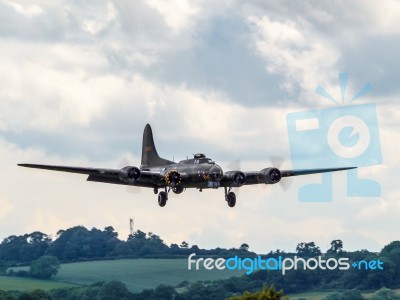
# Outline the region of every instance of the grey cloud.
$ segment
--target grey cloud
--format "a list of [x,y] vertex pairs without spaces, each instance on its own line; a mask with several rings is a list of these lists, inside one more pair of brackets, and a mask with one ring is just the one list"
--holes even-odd
[[[59,159],[67,163],[81,159],[99,165],[117,160],[120,153],[132,153],[134,157],[140,157],[143,126],[148,122],[152,125],[159,153],[167,158],[178,160],[195,152],[204,152],[221,164],[239,158],[259,169],[270,164],[269,156],[287,155],[286,130],[278,121],[285,118],[282,106],[288,109],[301,109],[290,105],[297,102],[301,91],[300,79],[292,79],[293,88],[290,92],[280,87],[287,77],[283,68],[272,74],[266,72],[269,62],[255,51],[248,16],[267,16],[278,23],[292,22],[301,33],[311,33],[315,39],[338,49],[340,56],[329,68],[330,75],[318,71],[321,66],[315,64],[315,80],[337,87],[337,71],[347,71],[353,89],[370,82],[375,86],[370,98],[377,97],[384,104],[390,103],[387,98],[398,94],[398,46],[396,33],[386,34],[371,29],[362,17],[365,12],[360,1],[352,6],[346,2],[332,4],[328,2],[273,1],[229,2],[233,5],[224,11],[220,6],[216,12],[211,1],[209,11],[199,2],[201,13],[188,28],[174,34],[159,12],[147,5],[145,1],[84,2],[75,1],[59,6],[43,5],[43,14],[29,19],[0,2],[0,17],[5,21],[0,26],[0,34],[3,38],[3,62],[11,61],[9,70],[2,73],[1,100],[2,137],[23,153],[43,148],[43,155],[28,155],[24,157],[39,157],[42,161]],[[121,201],[116,213],[118,217],[130,209],[138,210],[160,235],[175,230],[181,232],[182,224],[191,224],[194,215],[201,233],[187,233],[195,243],[218,246],[221,239],[227,247],[246,242],[258,249],[265,249],[266,241],[274,241],[266,250],[276,247],[293,250],[300,237],[310,236],[318,242],[321,233],[308,232],[315,215],[321,216],[318,220],[323,226],[325,218],[338,227],[325,238],[341,238],[350,240],[353,248],[370,247],[379,250],[377,236],[363,237],[358,231],[373,226],[366,221],[356,222],[351,218],[371,202],[354,203],[337,198],[332,204],[316,205],[296,202],[296,188],[284,195],[277,186],[266,190],[255,187],[243,188],[236,212],[226,212],[222,190],[202,195],[190,190],[160,214],[155,210],[157,205],[151,191],[136,197],[133,204],[129,195]],[[65,212],[65,206],[80,205],[83,201],[88,208],[96,201],[99,208],[109,211],[109,199],[122,197],[119,188],[102,185],[86,185],[83,178],[42,173],[40,179],[25,170],[10,169],[12,178],[2,177],[25,187],[4,196],[17,204],[14,210],[23,212],[6,217],[1,235],[25,231],[18,222],[38,205],[29,198],[34,190],[35,198],[58,198],[51,209],[55,215],[75,225],[71,218],[75,212]],[[381,224],[377,229],[393,238],[396,234],[389,225],[396,223],[394,216],[381,214],[373,221]],[[216,231],[213,236],[208,235],[207,228],[233,222],[237,225],[230,231]],[[215,214],[210,224],[204,224],[204,216],[208,214],[211,206]],[[262,241],[254,232],[254,228],[264,228],[266,238]],[[268,231],[271,225],[280,224],[282,232],[278,234]],[[102,23],[95,18],[109,13],[111,17]],[[314,182],[317,177],[309,177],[296,182]],[[94,215],[88,222],[105,222]],[[131,84],[138,76],[143,80],[139,85]],[[13,168],[21,157],[13,154]],[[242,232],[244,239],[234,235],[236,229]],[[95,27],[83,29],[86,20]],[[387,173],[396,172],[398,166],[391,166]],[[29,218],[25,218],[24,224],[34,227]],[[169,217],[173,219],[166,229],[165,219]],[[55,54],[48,47],[59,46]],[[8,44],[10,38],[21,43]],[[298,224],[305,232],[296,232]],[[264,107],[270,107],[276,118],[268,111]],[[86,123],[76,116],[87,117]],[[16,80],[7,81],[11,74]],[[273,216],[277,222],[268,223]],[[14,54],[17,47],[21,54]],[[65,197],[60,191],[69,192]],[[107,197],[100,194],[107,190]],[[26,66],[33,67],[28,73]]]
[[204,30],[197,32],[196,37],[197,42],[195,47],[170,54],[157,64],[145,72],[149,76],[173,84],[186,84],[189,88],[221,91],[227,94],[230,100],[250,106],[260,106],[275,105],[285,97],[279,87],[280,76],[267,74],[262,59],[251,51],[249,47],[249,30],[244,21],[237,16],[217,16],[208,20]]
[[41,7],[42,13],[38,15],[29,17],[17,12],[13,7],[4,3],[0,2],[0,18],[2,21],[0,25],[0,36],[6,38],[22,40],[26,42],[59,42],[65,40],[70,32],[79,30],[77,24],[74,23],[66,11],[53,6],[45,6]]

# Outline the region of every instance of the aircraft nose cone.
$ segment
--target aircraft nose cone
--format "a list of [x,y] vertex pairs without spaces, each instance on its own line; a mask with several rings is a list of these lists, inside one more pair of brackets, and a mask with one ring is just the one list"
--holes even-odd
[[218,181],[222,178],[223,174],[222,169],[217,165],[215,165],[210,169],[209,174],[212,178],[214,180]]

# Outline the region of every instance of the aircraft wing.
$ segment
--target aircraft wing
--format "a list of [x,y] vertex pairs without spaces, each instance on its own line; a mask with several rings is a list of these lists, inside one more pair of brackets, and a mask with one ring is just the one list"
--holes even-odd
[[307,169],[287,170],[281,170],[282,177],[287,177],[305,175],[314,174],[331,172],[347,170],[352,169],[358,168],[356,167],[343,167],[341,168],[332,168],[312,169]]
[[30,168],[41,169],[73,173],[82,174],[88,175],[87,181],[99,182],[115,184],[130,185],[140,186],[147,187],[158,187],[154,184],[145,179],[152,179],[162,177],[161,174],[153,172],[147,171],[140,171],[141,174],[139,179],[134,183],[129,184],[125,182],[120,179],[121,169],[95,168],[78,167],[64,166],[46,165],[36,164],[17,164],[20,166]]
[[91,175],[96,175],[108,177],[112,177],[116,176],[118,177],[120,169],[116,169],[94,168],[77,167],[63,166],[45,165],[37,164],[18,164],[18,166],[26,167],[31,168],[42,169],[56,171],[60,171],[65,172],[82,174]]
[[[267,168],[261,171],[244,172],[236,171],[227,171],[221,180],[221,186],[232,187],[238,187],[242,185],[263,184],[273,184],[279,182],[281,178],[295,176],[323,173],[354,169],[357,167],[344,167],[340,168],[329,168],[311,169],[279,170],[275,168]],[[267,176],[274,176],[274,175],[280,178],[274,182],[274,178],[271,177],[270,182],[268,182]],[[271,174],[266,170],[270,170],[270,172],[277,170],[281,175]]]

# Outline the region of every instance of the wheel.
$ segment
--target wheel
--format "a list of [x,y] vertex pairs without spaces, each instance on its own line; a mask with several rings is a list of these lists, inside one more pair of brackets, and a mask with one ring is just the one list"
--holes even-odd
[[226,200],[228,204],[229,207],[234,207],[236,203],[236,196],[234,192],[229,192],[226,196]]
[[183,186],[179,185],[177,187],[176,185],[173,189],[172,187],[172,191],[176,194],[179,194],[183,192],[184,189]]
[[158,194],[158,203],[160,207],[164,207],[165,206],[168,199],[168,194],[166,192],[162,191]]

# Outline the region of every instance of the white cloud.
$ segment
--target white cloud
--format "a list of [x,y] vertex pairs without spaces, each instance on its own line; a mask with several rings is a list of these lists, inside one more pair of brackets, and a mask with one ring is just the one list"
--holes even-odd
[[265,59],[266,63],[266,69],[269,73],[282,74],[287,80],[282,84],[282,88],[288,91],[292,91],[299,85],[302,91],[306,92],[302,99],[309,95],[309,91],[313,91],[317,85],[326,82],[326,76],[334,70],[339,57],[339,53],[336,46],[320,35],[306,22],[297,22],[286,20],[282,21],[274,20],[267,16],[248,16],[248,22],[253,33],[253,38],[255,51]]
[[109,26],[110,22],[114,21],[116,17],[117,13],[116,9],[112,3],[108,2],[103,6],[97,6],[94,11],[90,8],[90,14],[82,22],[83,30],[91,34],[96,34],[100,32]]
[[200,10],[192,4],[185,0],[169,0],[165,1],[161,0],[147,0],[148,5],[160,12],[165,19],[166,23],[171,27],[174,33],[178,33],[183,30],[187,30],[191,25],[190,23],[192,19]]
[[392,0],[381,2],[377,0],[370,0],[368,1],[356,1],[353,7],[344,11],[347,21],[353,23],[357,23],[361,26],[365,26],[364,28],[365,32],[369,32],[375,35],[391,35],[400,33],[400,21],[398,17],[400,13],[400,4],[398,1]]
[[22,4],[15,1],[4,1],[4,3],[10,6],[17,12],[27,17],[36,17],[42,14],[43,12],[42,8],[38,5],[32,5]]

